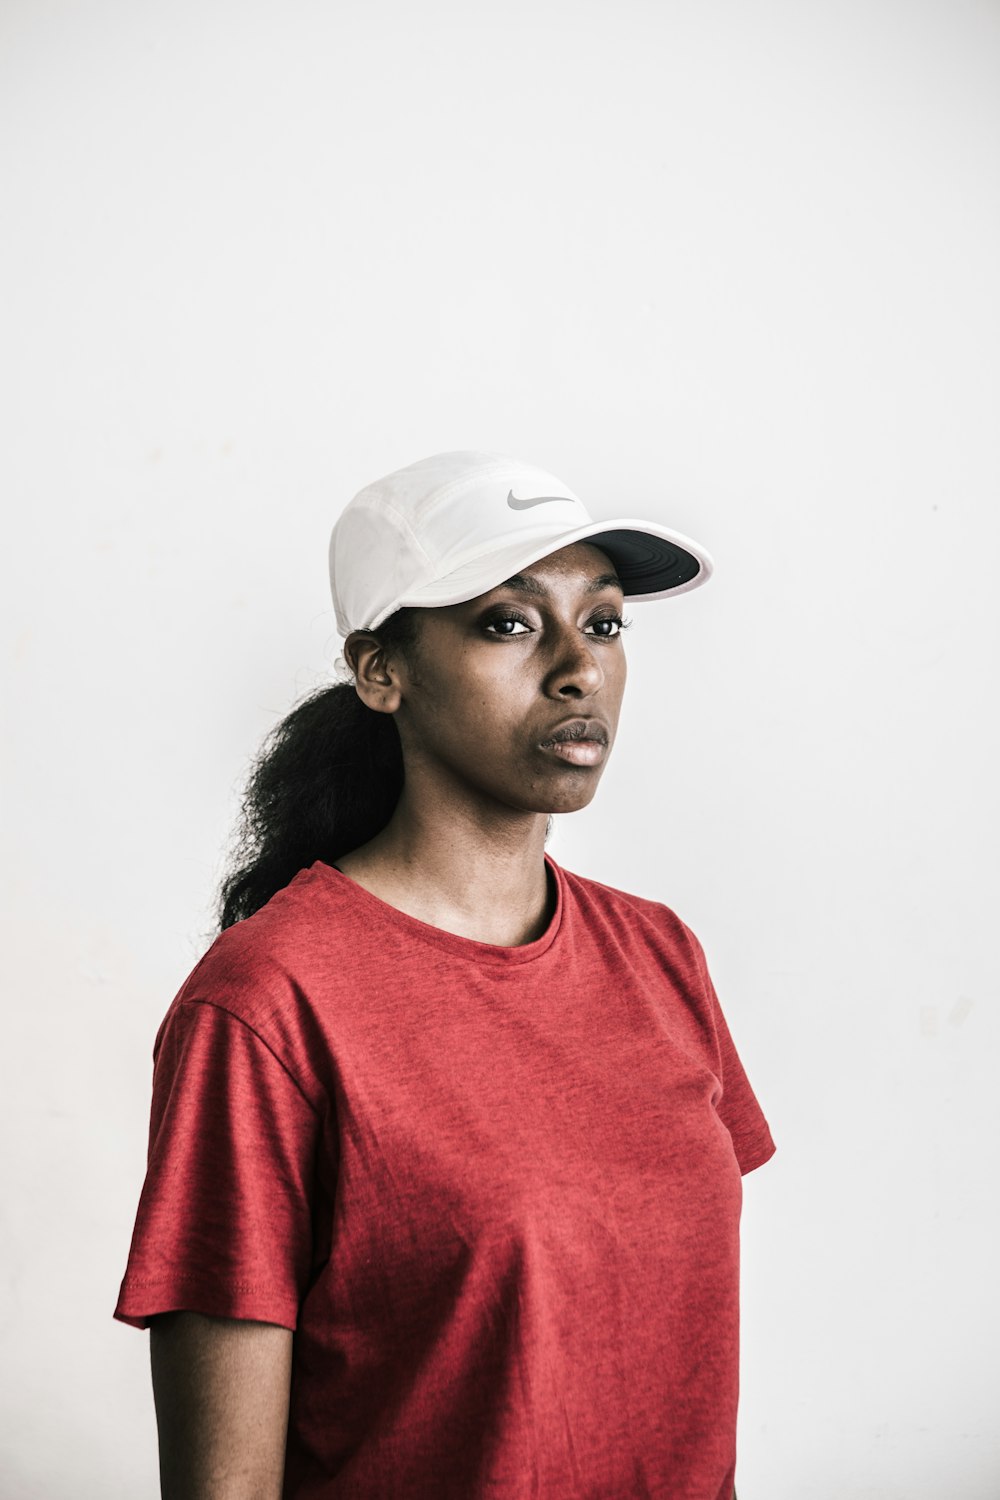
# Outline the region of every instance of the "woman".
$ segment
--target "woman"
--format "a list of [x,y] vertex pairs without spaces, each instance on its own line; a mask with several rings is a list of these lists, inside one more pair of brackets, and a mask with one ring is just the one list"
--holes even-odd
[[289,715],[258,762],[245,804],[241,863],[222,887],[220,933],[175,997],[156,1038],[148,1171],[115,1317],[150,1332],[163,1495],[170,1500],[367,1497],[660,1497],[727,1500],[734,1492],[738,1367],[738,1236],[743,1174],[766,1161],[775,1147],[730,1038],[697,938],[667,906],[566,872],[544,851],[549,816],[589,805],[614,742],[625,683],[622,600],[662,598],[700,586],[712,569],[701,547],[653,522],[597,522],[554,475],[495,454],[441,453],[370,484],[344,509],[331,538],[331,586],[351,681],[323,689]]

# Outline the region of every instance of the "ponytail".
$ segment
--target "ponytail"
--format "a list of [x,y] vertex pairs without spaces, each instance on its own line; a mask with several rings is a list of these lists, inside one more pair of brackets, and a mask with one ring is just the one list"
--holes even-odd
[[[372,839],[389,822],[403,787],[403,758],[394,716],[367,708],[351,683],[339,683],[314,690],[271,729],[253,762],[243,798],[230,869],[221,882],[215,910],[220,931],[253,914],[300,871],[319,859],[328,864]],[[400,608],[374,632],[384,647],[404,650],[416,640],[415,609]]]

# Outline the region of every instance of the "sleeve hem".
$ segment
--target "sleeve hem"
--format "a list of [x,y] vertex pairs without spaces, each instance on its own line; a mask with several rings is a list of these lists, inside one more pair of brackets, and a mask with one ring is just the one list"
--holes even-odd
[[220,1286],[195,1277],[175,1277],[151,1281],[126,1278],[113,1314],[115,1320],[142,1330],[149,1328],[151,1318],[162,1313],[177,1311],[193,1311],[209,1316],[277,1324],[295,1332],[298,1324],[299,1304],[297,1298],[279,1290],[261,1286],[233,1285]]
[[769,1134],[766,1139],[738,1152],[738,1159],[741,1175],[746,1175],[767,1162],[775,1154],[776,1146]]

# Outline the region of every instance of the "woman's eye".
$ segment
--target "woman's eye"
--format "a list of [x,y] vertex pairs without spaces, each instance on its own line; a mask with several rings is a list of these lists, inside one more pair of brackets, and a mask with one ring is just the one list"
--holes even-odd
[[524,631],[504,628],[510,626],[522,626],[526,629],[526,623],[516,616],[506,616],[504,617],[495,617],[487,623],[485,627],[487,631],[492,631],[493,627],[497,627],[496,631],[497,635],[509,636],[522,633]]
[[[519,615],[510,614],[503,616],[495,616],[486,622],[484,629],[495,636],[509,638],[532,633],[532,626]],[[618,614],[593,620],[587,628],[588,633],[592,633],[599,639],[614,639],[628,624]]]
[[610,626],[614,629],[605,630],[603,628],[597,631],[600,638],[613,638],[618,635],[623,627],[624,623],[620,616],[603,617],[592,622],[593,627],[603,627]]

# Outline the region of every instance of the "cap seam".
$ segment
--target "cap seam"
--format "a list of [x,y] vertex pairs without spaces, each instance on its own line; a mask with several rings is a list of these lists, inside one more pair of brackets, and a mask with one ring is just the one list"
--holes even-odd
[[431,566],[431,559],[418,535],[413,529],[407,517],[390,501],[384,497],[374,496],[365,503],[371,509],[390,513],[402,527],[415,546],[426,563]]
[[539,526],[529,529],[506,533],[501,537],[494,537],[459,555],[458,559],[449,559],[448,572],[437,578],[424,581],[428,583],[443,581],[453,573],[482,557],[487,557],[515,542],[522,537],[527,541],[536,538],[541,541],[543,536],[550,540],[557,540],[573,528],[562,527],[548,531]]

